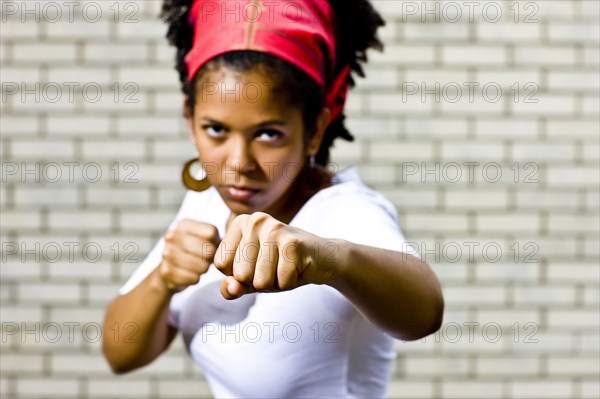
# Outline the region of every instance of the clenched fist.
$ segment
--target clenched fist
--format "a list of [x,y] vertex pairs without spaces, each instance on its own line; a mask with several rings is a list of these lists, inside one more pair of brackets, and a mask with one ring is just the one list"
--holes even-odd
[[300,229],[289,226],[263,212],[257,212],[250,215],[239,215],[234,219],[215,253],[214,264],[226,277],[221,286],[221,293],[227,299],[233,299],[252,292],[269,292],[290,290],[306,284],[325,284],[337,278],[340,273],[340,266],[337,260],[340,240],[323,239]]
[[165,247],[162,254],[163,260],[159,268],[159,275],[169,290],[176,292],[180,291],[188,286],[198,283],[200,276],[206,272],[211,264],[220,241],[217,227],[206,223],[186,219],[180,221],[174,229],[165,234]]

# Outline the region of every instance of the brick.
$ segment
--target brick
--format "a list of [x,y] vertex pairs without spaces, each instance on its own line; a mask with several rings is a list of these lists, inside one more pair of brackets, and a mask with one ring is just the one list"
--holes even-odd
[[510,102],[512,112],[516,115],[524,115],[528,114],[532,116],[549,114],[566,116],[575,114],[575,106],[574,97],[565,95],[550,95],[535,93],[531,90],[529,90],[526,98],[524,97],[517,102]]
[[597,312],[594,310],[581,310],[571,309],[569,310],[553,309],[548,310],[548,328],[553,329],[570,329],[568,330],[577,329],[598,329],[600,322],[597,316]]
[[410,116],[406,118],[405,127],[407,136],[412,138],[435,137],[439,135],[459,137],[466,137],[468,130],[467,124],[464,118],[455,119],[451,118],[434,117],[416,118]]
[[3,25],[3,29],[2,40],[34,40],[39,38],[40,27],[40,23],[31,23],[35,21],[35,16],[25,17],[19,8],[16,15],[9,17],[7,16],[6,22],[2,21]]
[[74,44],[63,44],[45,43],[41,44],[35,43],[23,43],[13,48],[13,62],[18,63],[28,63],[32,62],[55,63],[63,64],[67,63],[71,64],[76,61],[76,48]]
[[396,381],[392,380],[388,386],[388,397],[395,398],[417,399],[420,398],[433,398],[433,384],[429,381]]
[[549,281],[563,282],[576,283],[574,282],[584,283],[592,281],[598,281],[600,278],[600,270],[594,262],[576,262],[552,261],[552,260],[547,264],[546,271],[547,277]]
[[473,209],[474,207],[483,208],[506,209],[508,204],[508,192],[498,190],[478,191],[472,190],[468,191],[454,190],[446,192],[445,199],[445,204],[447,209]]
[[518,231],[537,232],[540,228],[540,219],[538,215],[532,214],[520,214],[503,213],[499,214],[481,214],[476,216],[476,224],[478,231],[483,232],[506,231]]
[[15,188],[14,195],[15,201],[24,207],[33,206],[42,206],[51,204],[54,207],[74,207],[79,203],[77,191],[75,187],[67,187],[55,185],[38,186],[26,185],[17,185]]
[[584,64],[587,66],[593,66],[597,67],[600,63],[600,51],[597,47],[593,46],[594,47],[588,47],[584,48]]
[[180,380],[170,378],[169,380],[157,380],[158,389],[157,387],[158,394],[162,397],[168,397],[187,398],[191,399],[201,397],[210,397],[211,395],[210,389],[208,383],[204,380],[199,381],[186,379]]
[[93,113],[100,113],[108,111],[115,114],[122,114],[126,115],[139,114],[139,111],[147,110],[149,106],[149,99],[147,93],[141,89],[139,84],[135,82],[122,81],[118,81],[103,89],[102,94],[96,102],[88,101],[82,103],[84,112],[88,114]]
[[422,142],[424,143],[415,142],[413,143],[408,142],[404,143],[392,142],[375,142],[370,145],[368,156],[369,159],[383,161],[395,161],[428,160],[433,158],[433,147],[431,143]]
[[531,286],[517,286],[514,290],[514,301],[517,306],[525,307],[535,305],[575,305],[575,289],[572,287],[557,287],[539,286],[535,287]]
[[512,69],[504,69],[500,70],[488,69],[477,72],[475,82],[480,83],[475,89],[479,91],[488,90],[487,95],[492,98],[496,96],[496,88],[499,86],[503,89],[502,96],[513,102],[522,101],[524,97],[532,93],[536,88],[539,89],[540,85],[541,77],[539,72],[530,68]]
[[496,86],[491,85],[486,87],[481,85],[470,88],[470,82],[455,86],[447,86],[447,89],[442,91],[440,98],[440,105],[441,111],[444,116],[468,115],[487,116],[500,116],[505,112],[506,106],[502,98],[507,96],[497,90]]
[[20,377],[16,379],[16,393],[21,396],[35,397],[41,395],[50,397],[69,398],[78,398],[80,390],[78,379],[58,378],[54,377],[48,378],[34,378]]
[[482,306],[489,305],[496,305],[501,306],[505,304],[506,298],[506,291],[504,287],[494,286],[479,286],[475,287],[469,286],[453,286],[444,288],[444,297],[447,302],[456,304],[458,303],[467,304],[472,302],[473,298],[477,298],[478,305]]
[[480,382],[479,378],[477,381],[469,380],[463,380],[459,381],[455,380],[451,381],[442,381],[442,392],[443,398],[448,398],[465,399],[470,398],[474,399],[487,398],[503,398],[503,385],[501,382],[493,381],[488,381],[484,380]]
[[497,323],[504,327],[509,327],[517,323],[523,325],[526,323],[535,323],[539,326],[539,318],[540,316],[538,312],[533,310],[512,309],[493,310],[493,309],[480,310],[476,312],[477,317],[470,321],[472,321],[481,323],[483,325],[490,323]]
[[17,116],[3,115],[2,119],[0,122],[0,128],[3,134],[9,136],[13,135],[17,136],[28,135],[36,135],[40,129],[40,120],[37,118]]
[[121,44],[113,43],[109,44],[89,42],[85,44],[84,51],[84,62],[97,64],[112,63],[121,63],[125,62],[132,63],[143,63],[147,61],[147,47],[141,44]]
[[597,357],[586,357],[579,356],[575,357],[550,357],[548,360],[548,364],[547,368],[550,375],[564,376],[571,375],[579,377],[590,376],[597,376],[600,371],[600,364],[597,360]]
[[600,153],[600,147],[599,145],[589,144],[584,144],[582,149],[583,153],[582,157],[584,162],[586,162],[593,163],[598,161],[600,157],[599,155]]
[[468,227],[467,218],[461,215],[450,215],[446,213],[418,213],[414,212],[405,216],[404,223],[406,231],[418,231],[428,229],[432,226],[436,225],[438,229],[442,229],[446,231],[452,231],[457,232],[466,231]]
[[413,376],[426,375],[433,373],[441,377],[450,376],[466,376],[469,370],[469,362],[468,358],[464,357],[449,358],[440,356],[440,357],[407,358],[405,361],[405,372],[408,377]]
[[87,330],[82,330],[83,340],[89,343],[99,342],[100,338],[97,333],[102,330],[101,329],[105,311],[104,307],[95,307],[89,306],[71,307],[51,306],[49,321],[63,325],[70,325],[66,323],[79,323],[75,326],[82,329],[84,329],[88,323]]
[[[518,209],[549,209],[556,210],[573,209],[576,205],[578,201],[578,194],[573,191],[558,192],[558,191],[544,190],[544,195],[541,196],[539,191],[523,190],[516,191],[515,195],[516,205]],[[526,178],[521,176],[518,178]]]
[[554,379],[551,381],[547,380],[531,381],[513,381],[509,383],[511,397],[522,399],[531,398],[561,398],[571,397],[573,389],[571,380],[562,379]]
[[597,379],[593,379],[590,381],[581,381],[581,397],[587,399],[587,398],[591,399],[596,398],[600,396],[600,382],[597,381]]
[[508,335],[509,337],[508,342],[512,353],[529,354],[538,354],[545,355],[549,353],[553,355],[570,354],[575,350],[576,346],[575,340],[570,332],[565,332],[560,333],[541,330],[539,325],[532,323],[526,324],[520,322],[518,326],[514,325]]
[[550,66],[563,65],[575,65],[576,61],[576,49],[569,46],[554,45],[548,46],[538,45],[534,46],[520,45],[515,47],[514,52],[514,63],[519,66],[524,65],[546,65]]
[[552,231],[559,231],[580,232],[591,233],[598,232],[600,224],[600,221],[597,215],[572,215],[550,214],[548,217],[548,229]]
[[527,242],[535,247],[528,249],[533,253],[534,259],[546,259],[555,256],[566,257],[575,256],[576,250],[575,240],[568,238],[557,239],[555,238],[538,238],[532,239]]
[[365,69],[366,77],[357,79],[357,84],[356,89],[361,90],[390,89],[397,88],[400,82],[399,75],[395,68],[389,67],[379,68],[381,67],[369,67]]
[[[497,144],[482,144],[460,143],[453,142],[455,143],[444,143],[441,148],[442,148],[441,155],[443,159],[448,160],[467,161],[489,159],[498,160],[502,159],[504,151],[503,147]],[[461,171],[464,173],[469,173],[468,169]]]
[[29,229],[36,230],[41,228],[41,216],[39,212],[32,211],[26,212],[16,212],[12,211],[10,212],[3,213],[2,218],[2,225],[3,229],[7,230],[14,229]]
[[366,116],[362,117],[356,117],[348,118],[345,122],[346,126],[355,138],[369,140],[390,139],[399,134],[400,127],[397,118],[378,118]]
[[[64,282],[84,280],[90,282],[110,280],[112,273],[112,267],[111,262],[105,260],[93,263],[80,260],[71,262],[66,258],[61,261],[53,263],[49,268],[49,275],[51,280]],[[88,289],[92,289],[93,285]]]
[[484,376],[514,376],[532,376],[540,373],[540,363],[538,357],[526,357],[517,355],[517,356],[508,358],[504,357],[485,357],[477,359],[476,367],[477,371],[477,375]]
[[67,117],[59,116],[49,115],[46,123],[48,135],[53,137],[68,136],[77,136],[84,135],[87,137],[92,134],[104,135],[108,134],[110,122],[108,118],[104,117],[95,117],[87,115],[83,116],[71,115]]
[[591,306],[595,305],[597,306],[600,302],[600,290],[596,287],[597,288],[591,287],[585,287],[584,292],[584,296],[583,301],[585,305],[591,305]]
[[463,264],[449,263],[440,263],[436,262],[429,265],[431,266],[439,280],[447,283],[451,282],[466,283],[468,276],[468,266]]
[[522,144],[518,143],[513,145],[511,149],[512,149],[511,159],[522,162],[533,161],[545,161],[549,162],[556,161],[573,161],[575,157],[575,149],[573,145],[568,143],[552,144],[554,143],[541,143],[540,142],[533,144]]
[[436,82],[440,88],[449,83],[456,83],[462,85],[469,80],[469,75],[467,71],[461,68],[457,69],[443,68],[407,68],[405,69],[403,82],[408,82],[415,83],[419,88],[429,90],[436,89]]
[[358,144],[340,140],[338,140],[330,151],[331,159],[333,159],[337,162],[360,162],[363,157],[363,151],[362,147],[357,145]]
[[[490,42],[494,43],[501,42],[506,42],[511,43],[518,40],[520,46],[521,43],[536,42],[540,40],[541,36],[541,28],[540,24],[516,24],[512,21],[506,21],[503,23],[481,23],[476,25],[476,35],[480,42]],[[493,11],[489,10],[491,14]]]
[[505,261],[507,262],[497,263],[483,262],[475,267],[476,280],[488,283],[513,282],[515,281],[532,283],[538,281],[540,274],[540,265],[536,263],[520,263]]
[[145,88],[151,87],[154,88],[159,88],[164,87],[171,88],[176,87],[178,80],[178,75],[174,69],[166,67],[150,67],[146,66],[134,67],[130,67],[124,66],[119,69],[117,81],[122,82],[131,82]]
[[367,96],[368,108],[372,114],[379,115],[402,114],[427,113],[433,111],[434,100],[424,101],[419,93],[413,94],[383,94],[375,93]]
[[23,323],[34,323],[39,322],[42,318],[42,311],[39,307],[33,306],[24,306],[20,305],[16,306],[7,306],[6,304],[2,304],[0,308],[2,315],[2,323],[8,323],[6,322],[22,324]]
[[578,186],[597,187],[599,184],[599,173],[597,168],[584,166],[579,167],[575,166],[560,166],[548,165],[546,172],[546,181],[548,185],[555,187],[580,187]]
[[[392,188],[390,189],[383,189],[379,190],[393,203],[400,208],[428,208],[432,209],[438,206],[436,191],[427,188],[419,189]],[[368,167],[372,169],[376,167]],[[363,171],[363,168],[359,169]],[[375,179],[370,181],[376,181]]]
[[383,53],[373,51],[368,53],[370,64],[384,65],[397,64],[407,65],[424,64],[429,65],[433,63],[435,55],[434,46],[429,44],[417,46],[415,45],[403,45],[391,44],[385,46],[385,49]]
[[119,135],[143,135],[156,134],[156,133],[169,136],[173,136],[180,128],[180,121],[175,118],[153,117],[138,118],[136,117],[123,117],[118,119],[117,120],[117,131]]
[[99,375],[106,375],[110,370],[106,361],[100,354],[86,354],[82,355],[74,354],[61,354],[55,353],[50,358],[50,366],[54,373],[58,374],[75,375],[84,375],[88,376]]
[[506,64],[507,58],[506,49],[501,46],[485,45],[487,46],[480,45],[462,46],[446,45],[442,47],[442,60],[445,65],[470,65],[474,64],[479,65],[502,65]]
[[20,304],[21,303],[46,303],[48,298],[52,298],[53,303],[76,303],[80,301],[81,297],[80,288],[78,284],[61,284],[59,285],[55,283],[51,284],[30,284],[22,283],[17,285],[17,291]]
[[583,96],[583,105],[581,108],[582,114],[589,117],[595,117],[597,118],[600,112],[600,99],[595,95],[587,96]]
[[87,159],[110,159],[131,160],[143,158],[146,154],[145,148],[146,146],[143,141],[125,140],[119,140],[117,146],[117,141],[95,140],[85,140],[82,144],[82,156]]
[[150,386],[147,379],[125,380],[121,379],[117,380],[113,378],[109,380],[98,379],[90,380],[88,384],[88,394],[94,396],[101,396],[114,395],[125,398],[127,397],[138,398],[141,396],[146,397],[151,397]]
[[[146,188],[135,187],[120,187],[115,189],[102,187],[95,187],[87,189],[85,193],[86,203],[95,207],[102,206],[107,206],[111,207],[116,206],[120,207],[125,206],[131,206],[140,209],[148,208],[150,205],[150,193]],[[179,198],[179,203],[181,203],[181,198]]]
[[404,28],[400,36],[404,41],[413,43],[419,41],[444,40],[444,44],[450,41],[466,41],[469,37],[469,24],[465,23],[456,23],[452,24],[442,23],[437,24],[415,23],[404,24]]
[[[39,82],[41,78],[40,68],[36,66],[22,66],[16,67],[3,65],[2,68],[3,91],[7,83],[16,83],[18,86],[18,92],[11,97],[16,97],[20,100],[23,92],[26,91],[33,90],[35,87],[34,83]],[[23,82],[27,84],[26,86],[22,86]],[[34,95],[28,95],[28,97],[32,96]]]
[[[123,18],[129,15],[131,16],[131,23],[121,23],[116,25],[116,32],[120,40],[143,40],[145,41],[150,40],[163,41],[164,39],[165,26],[159,19],[151,19],[153,20],[139,18],[139,15],[131,15],[135,12],[132,8],[123,14]],[[136,18],[138,22],[135,21]]]
[[44,357],[38,354],[8,353],[4,353],[0,358],[0,363],[3,373],[24,375],[41,374],[44,369]]
[[70,229],[83,231],[94,230],[100,230],[102,231],[110,229],[112,225],[110,212],[106,211],[72,211],[68,212],[64,211],[50,211],[48,217],[48,222],[51,229]]
[[122,230],[129,231],[136,231],[149,229],[154,230],[160,229],[161,230],[166,229],[173,220],[175,216],[173,212],[169,211],[153,211],[153,218],[148,218],[146,212],[124,211],[120,213],[119,221],[119,225]]
[[548,37],[552,42],[559,43],[598,43],[600,40],[600,32],[598,32],[598,27],[597,23],[580,23],[549,22],[548,27]]
[[597,73],[590,71],[571,71],[567,72],[559,71],[554,72],[550,71],[547,78],[547,85],[549,90],[570,90],[597,92],[600,87],[600,79]]
[[[21,255],[19,254],[11,256],[3,252],[2,256],[7,256],[2,262],[2,266],[0,269],[0,279],[3,281],[7,281],[7,279],[27,280],[38,280],[41,276],[41,265],[33,262],[21,262]],[[6,245],[9,242],[3,240],[2,243]]]
[[[89,7],[85,12],[81,8],[79,12],[81,16],[85,15],[85,18],[79,19],[74,19],[71,23],[68,18],[68,10],[65,8],[64,20],[57,23],[48,23],[44,24],[47,37],[65,40],[66,39],[85,39],[92,40],[103,39],[105,40],[109,38],[109,35],[114,23],[110,17],[101,19],[96,22],[98,12],[106,17],[108,13],[99,11],[94,7]],[[103,3],[97,1],[94,5]]]
[[[111,77],[111,72],[109,68],[61,68],[63,67],[50,69],[48,73],[48,82],[55,82],[61,85],[67,82],[73,82],[76,90],[81,90],[86,84],[112,85],[114,81]],[[112,97],[113,95],[107,88],[102,94]],[[89,94],[91,97],[95,97],[95,92],[91,88]],[[64,92],[68,93],[67,86]]]

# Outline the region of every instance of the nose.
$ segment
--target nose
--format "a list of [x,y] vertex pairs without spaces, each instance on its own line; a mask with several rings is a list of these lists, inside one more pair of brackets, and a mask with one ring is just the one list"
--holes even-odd
[[240,176],[246,177],[251,173],[257,169],[256,161],[252,153],[251,143],[242,134],[232,134],[228,144],[226,161],[225,166],[225,184],[245,182],[240,180]]

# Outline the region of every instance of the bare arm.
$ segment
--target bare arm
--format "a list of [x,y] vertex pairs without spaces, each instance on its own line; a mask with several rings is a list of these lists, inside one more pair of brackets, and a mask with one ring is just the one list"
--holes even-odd
[[104,319],[102,350],[113,372],[121,374],[149,364],[168,348],[176,335],[177,330],[167,324],[168,310],[172,294],[158,274],[159,268],[156,268],[151,274],[129,293],[118,297],[109,305]]
[[415,257],[405,253],[356,244],[343,240],[336,240],[338,247],[335,262],[340,268],[337,278],[328,283],[347,297],[367,319],[396,338],[406,340],[415,340],[435,332],[440,328],[443,316],[444,302],[440,285],[434,273],[426,263]]

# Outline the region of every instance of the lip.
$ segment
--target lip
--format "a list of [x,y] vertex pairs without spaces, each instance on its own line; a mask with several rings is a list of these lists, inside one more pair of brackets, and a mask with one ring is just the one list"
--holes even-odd
[[252,188],[245,186],[238,186],[228,185],[224,187],[226,192],[230,198],[241,201],[245,201],[251,198],[255,194],[259,192],[260,190]]

